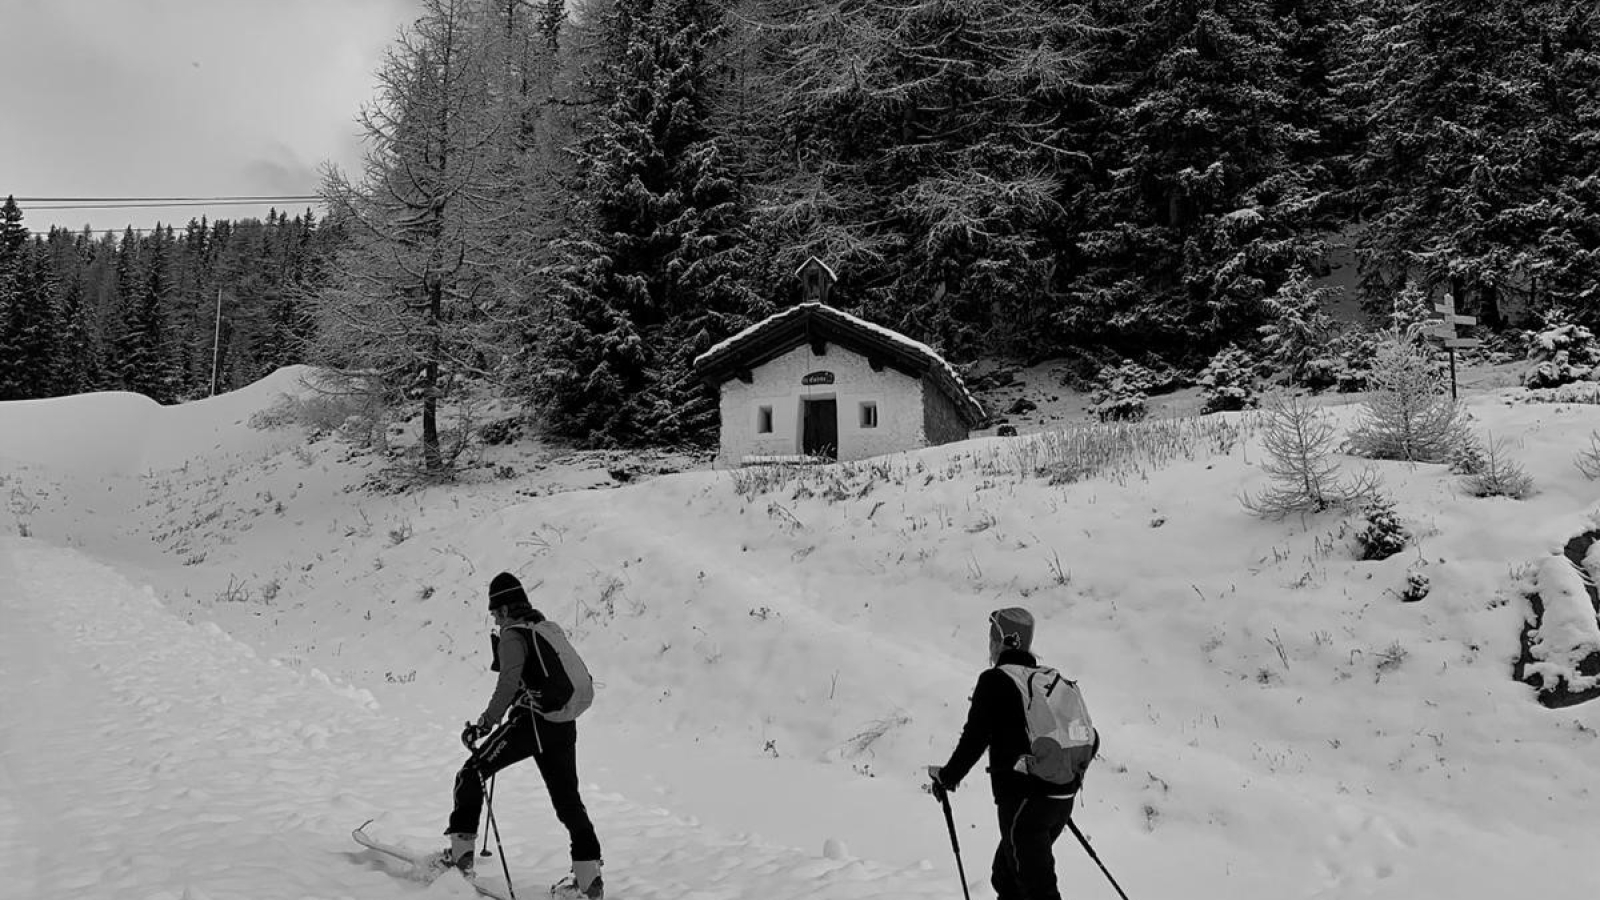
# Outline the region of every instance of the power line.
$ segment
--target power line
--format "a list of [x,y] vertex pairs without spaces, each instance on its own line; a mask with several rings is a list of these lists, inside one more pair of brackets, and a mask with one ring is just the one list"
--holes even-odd
[[[231,201],[209,202],[186,202],[136,203],[131,204],[121,203],[38,205],[31,206],[28,210],[80,210],[113,209],[189,208],[217,206],[262,206],[293,201]],[[318,202],[321,198],[305,198],[302,202]]]
[[255,206],[276,204],[321,202],[322,198],[315,195],[307,195],[260,199],[190,199],[152,200],[141,202],[122,200],[107,200],[95,202],[49,203],[33,202],[23,211],[56,210],[131,209],[164,208],[182,208],[208,206],[233,206],[248,205]]
[[13,198],[18,204],[27,203],[79,203],[122,202],[126,203],[145,202],[161,203],[182,201],[195,202],[260,201],[264,202],[315,199],[321,199],[319,194],[297,194],[295,195],[227,195],[204,197],[163,196],[141,197],[121,197],[101,196],[79,197],[17,197]]

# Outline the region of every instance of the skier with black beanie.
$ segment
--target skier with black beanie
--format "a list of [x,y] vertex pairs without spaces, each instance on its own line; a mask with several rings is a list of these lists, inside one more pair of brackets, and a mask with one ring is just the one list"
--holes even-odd
[[497,630],[491,637],[497,683],[488,705],[475,722],[468,722],[463,732],[464,742],[477,745],[454,779],[453,806],[446,830],[450,843],[439,864],[471,873],[486,779],[515,763],[533,757],[547,789],[557,817],[569,832],[572,872],[550,890],[553,896],[567,900],[603,900],[600,845],[580,794],[576,767],[577,717],[593,699],[592,679],[560,629],[531,606],[523,587],[514,575],[502,571],[490,582],[488,604]]

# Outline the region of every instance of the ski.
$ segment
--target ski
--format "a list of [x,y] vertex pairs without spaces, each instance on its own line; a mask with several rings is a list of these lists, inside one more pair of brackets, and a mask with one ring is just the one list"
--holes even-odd
[[[447,869],[434,865],[434,859],[437,854],[417,852],[404,846],[380,841],[367,834],[364,829],[372,823],[368,821],[352,831],[352,838],[363,847],[408,864],[413,868],[405,876],[429,884]],[[484,878],[475,874],[464,878],[477,893],[492,900],[515,900],[515,896],[500,878]]]

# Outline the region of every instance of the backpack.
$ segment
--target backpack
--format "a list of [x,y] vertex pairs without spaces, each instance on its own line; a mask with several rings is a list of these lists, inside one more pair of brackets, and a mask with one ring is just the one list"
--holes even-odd
[[573,692],[567,703],[555,710],[535,711],[540,717],[553,722],[573,721],[591,706],[594,699],[594,682],[586,666],[560,627],[547,619],[532,624],[520,623],[515,626],[528,630],[535,661],[546,675],[550,670],[542,655],[537,637],[543,637],[556,652],[558,663],[572,684]]
[[1053,668],[1008,664],[998,667],[1014,680],[1022,694],[1030,752],[1019,759],[1016,769],[1055,786],[1077,790],[1097,750],[1098,736],[1077,684],[1065,678]]

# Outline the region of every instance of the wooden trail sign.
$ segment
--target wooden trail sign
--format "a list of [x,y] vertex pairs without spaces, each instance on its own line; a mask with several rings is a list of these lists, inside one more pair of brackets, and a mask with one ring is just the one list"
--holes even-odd
[[1457,337],[1455,328],[1459,325],[1477,325],[1476,317],[1456,314],[1453,294],[1446,294],[1441,302],[1435,304],[1435,310],[1441,314],[1441,319],[1434,322],[1427,331],[1429,335],[1440,339],[1448,354],[1451,383],[1451,394],[1453,400],[1457,398],[1457,383],[1455,359],[1455,350],[1480,346],[1482,342],[1478,339]]

